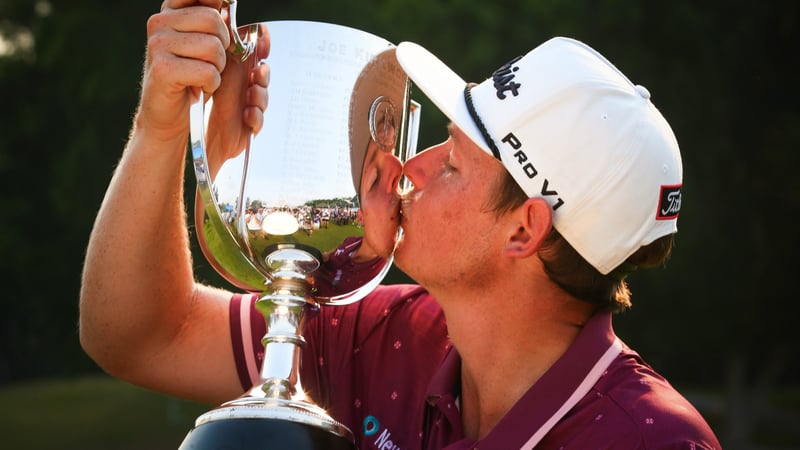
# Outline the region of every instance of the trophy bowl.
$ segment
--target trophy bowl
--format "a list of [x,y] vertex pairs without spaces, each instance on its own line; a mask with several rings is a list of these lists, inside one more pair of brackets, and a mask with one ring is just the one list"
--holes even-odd
[[[202,94],[190,109],[190,143],[197,185],[194,219],[200,246],[206,258],[219,274],[238,288],[260,294],[256,306],[268,323],[260,381],[246,393],[198,417],[180,449],[336,449],[355,448],[352,432],[325,412],[302,392],[298,368],[304,342],[302,331],[308,316],[318,308],[357,302],[379,284],[391,266],[393,248],[401,231],[397,225],[397,208],[390,205],[401,182],[401,163],[415,151],[420,106],[409,100],[409,82],[394,56],[394,45],[383,38],[352,28],[319,22],[297,21],[265,22],[236,27],[234,2],[229,2],[231,29],[239,57],[230,56],[220,88],[210,98]],[[266,31],[270,37],[270,51],[264,62],[270,64],[269,105],[264,114],[264,126],[255,137],[241,122],[242,99],[248,84],[248,72],[261,61],[252,47]]]

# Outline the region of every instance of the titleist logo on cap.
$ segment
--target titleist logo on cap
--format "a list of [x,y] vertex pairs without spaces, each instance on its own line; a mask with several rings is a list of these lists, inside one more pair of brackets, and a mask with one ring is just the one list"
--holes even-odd
[[522,85],[513,81],[515,77],[514,72],[518,71],[519,67],[513,65],[522,58],[522,56],[518,56],[495,71],[492,75],[493,84],[496,90],[497,97],[501,100],[507,98],[506,92],[510,91],[513,96],[517,96],[519,93],[519,89]]
[[682,185],[674,185],[672,186],[662,186],[658,210],[656,216],[656,220],[665,220],[676,219],[679,215],[681,204],[681,191]]

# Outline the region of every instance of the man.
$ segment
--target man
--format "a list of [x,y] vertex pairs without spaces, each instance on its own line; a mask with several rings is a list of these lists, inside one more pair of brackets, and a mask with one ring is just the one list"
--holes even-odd
[[[400,44],[396,58],[414,81],[452,121],[449,139],[405,163],[404,172],[414,187],[402,197],[400,224],[405,232],[395,251],[396,263],[423,286],[382,286],[362,301],[349,306],[325,308],[307,326],[308,345],[303,354],[303,384],[311,397],[354,431],[359,448],[493,449],[538,448],[721,448],[698,411],[613,334],[610,312],[626,309],[630,298],[623,277],[635,268],[659,265],[668,256],[680,204],[681,163],[675,139],[644,88],[634,85],[592,49],[576,41],[555,38],[503,67],[481,84],[468,85],[428,52],[413,44]],[[265,331],[263,321],[253,309],[253,296],[233,294],[196,283],[192,275],[180,188],[188,126],[187,106],[193,89],[216,90],[229,41],[218,11],[221,1],[168,0],[148,24],[149,40],[141,103],[128,144],[102,206],[88,247],[81,299],[81,339],[86,350],[105,370],[127,381],[174,395],[215,403],[234,398],[257,379],[258,341]],[[256,87],[266,85],[267,68],[256,68],[253,96],[245,110],[244,122],[257,128],[266,100]]]

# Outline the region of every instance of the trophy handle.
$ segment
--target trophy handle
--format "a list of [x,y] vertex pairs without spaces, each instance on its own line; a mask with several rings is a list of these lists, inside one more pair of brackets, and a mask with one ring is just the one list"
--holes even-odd
[[[227,7],[228,11],[230,36],[231,35],[233,46],[230,52],[241,57],[241,61],[247,60],[254,51],[256,44],[251,40],[245,41],[241,38],[238,27],[236,22],[237,0],[223,0],[223,7]],[[252,25],[245,27],[245,35],[249,36],[254,30]]]

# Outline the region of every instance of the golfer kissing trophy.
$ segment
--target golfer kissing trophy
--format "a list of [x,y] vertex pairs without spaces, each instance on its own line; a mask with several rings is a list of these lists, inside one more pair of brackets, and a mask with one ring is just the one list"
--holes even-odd
[[[312,449],[355,449],[353,433],[305,395],[299,379],[300,353],[305,343],[302,333],[306,320],[319,308],[357,302],[380,283],[392,263],[391,253],[399,231],[392,229],[386,256],[376,256],[371,264],[357,264],[358,270],[334,266],[329,255],[340,245],[363,237],[366,225],[358,222],[361,173],[369,147],[392,151],[403,162],[416,147],[419,107],[409,100],[409,81],[394,58],[394,45],[372,34],[333,24],[299,21],[274,21],[236,27],[234,2],[227,2],[235,49],[223,74],[222,86],[210,97],[203,95],[190,107],[191,149],[197,183],[195,218],[197,237],[207,260],[229,283],[260,296],[255,305],[267,323],[267,334],[263,337],[264,359],[257,384],[243,395],[200,416],[180,446],[180,450],[241,449],[285,450]],[[270,66],[269,101],[261,131],[255,135],[242,123],[242,108],[250,70],[260,63],[256,41],[267,31],[272,45],[265,61]]]

